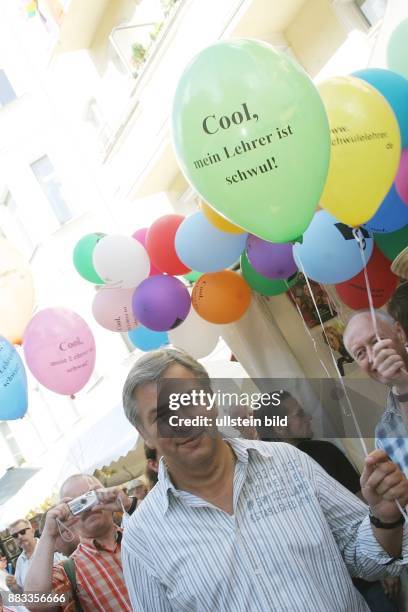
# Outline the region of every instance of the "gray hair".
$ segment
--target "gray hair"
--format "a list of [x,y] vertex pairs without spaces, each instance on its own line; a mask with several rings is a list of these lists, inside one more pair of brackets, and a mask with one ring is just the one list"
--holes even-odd
[[130,371],[125,382],[122,396],[124,409],[126,416],[132,425],[136,427],[141,424],[138,420],[137,406],[134,396],[136,390],[146,384],[159,382],[163,374],[171,365],[178,364],[190,371],[199,378],[209,381],[209,375],[205,368],[196,360],[187,353],[179,349],[171,348],[164,348],[158,350],[152,351],[140,357]]
[[[366,309],[357,311],[352,314],[347,322],[343,335],[343,341],[345,348],[349,351],[346,337],[348,329],[352,321],[356,318],[361,315],[369,315],[371,321],[371,313],[370,309]],[[375,315],[376,319],[382,320],[392,326],[395,324],[395,320],[391,315],[384,311],[380,310],[375,310]]]
[[9,530],[16,528],[19,524],[25,524],[27,528],[32,528],[31,522],[28,519],[24,518],[20,518],[22,519],[18,519],[12,522],[8,527]]

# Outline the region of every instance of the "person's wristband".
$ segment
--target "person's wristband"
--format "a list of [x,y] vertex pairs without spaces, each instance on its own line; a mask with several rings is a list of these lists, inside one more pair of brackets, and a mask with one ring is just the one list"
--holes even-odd
[[385,529],[393,529],[405,523],[405,519],[403,515],[401,514],[399,518],[395,521],[391,523],[385,523],[370,513],[369,516],[370,521],[376,528]]
[[135,510],[136,510],[137,504],[138,501],[136,497],[129,497],[132,501],[132,502],[127,512],[128,515],[132,515]]

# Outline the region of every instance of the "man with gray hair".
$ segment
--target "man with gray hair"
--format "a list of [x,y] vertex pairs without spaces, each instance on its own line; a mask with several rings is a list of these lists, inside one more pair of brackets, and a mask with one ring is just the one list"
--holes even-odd
[[355,313],[348,322],[343,337],[345,347],[362,370],[371,378],[389,388],[385,411],[376,427],[375,435],[377,448],[383,449],[394,462],[408,475],[408,354],[406,348],[407,340],[403,329],[387,313],[377,310],[375,314],[376,327],[370,311],[363,311]]
[[[126,415],[151,448],[155,448],[160,459],[158,482],[126,525],[122,550],[123,570],[133,609],[139,612],[178,612],[182,610],[205,612],[256,612],[278,610],[301,612],[328,610],[332,612],[368,612],[368,606],[353,586],[350,575],[372,579],[399,574],[408,564],[408,531],[395,503],[396,498],[404,505],[408,502],[408,480],[382,450],[376,450],[366,458],[361,481],[362,492],[369,507],[334,480],[308,456],[289,444],[237,439],[223,439],[213,424],[217,411],[212,401],[209,377],[203,366],[182,351],[166,348],[143,355],[134,366],[125,382],[123,400]],[[197,405],[194,400],[202,391],[205,399]],[[175,421],[186,420],[185,425],[171,424]],[[199,425],[191,427],[196,417]],[[177,395],[180,408],[175,409]]]

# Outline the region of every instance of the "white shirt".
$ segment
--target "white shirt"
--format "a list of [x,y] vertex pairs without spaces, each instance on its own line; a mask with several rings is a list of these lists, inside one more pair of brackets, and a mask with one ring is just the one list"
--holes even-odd
[[[15,577],[18,585],[22,588],[24,588],[24,583],[29,569],[31,565],[31,562],[34,554],[34,550],[30,558],[28,558],[26,553],[23,550],[18,558],[16,564]],[[66,557],[60,553],[56,552],[54,556],[53,564],[55,564],[66,559]],[[38,537],[34,540],[38,543]]]
[[367,506],[336,481],[311,458],[291,445],[235,439],[228,441],[237,456],[233,485],[233,516],[190,493],[174,488],[164,462],[160,460],[159,481],[146,498],[138,511],[131,516],[125,529],[122,547],[123,570],[133,608],[139,612],[273,612],[312,612],[329,610],[333,612],[368,612],[367,604],[354,587],[350,576],[359,576],[372,580],[388,575],[398,575],[408,563],[408,525],[404,527],[403,560],[392,560],[375,538],[369,520]]

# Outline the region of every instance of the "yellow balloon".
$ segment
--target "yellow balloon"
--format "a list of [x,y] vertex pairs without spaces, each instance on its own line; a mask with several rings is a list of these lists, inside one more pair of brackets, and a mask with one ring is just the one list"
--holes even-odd
[[6,338],[10,342],[14,344],[20,344],[22,339],[25,328],[32,316],[34,305],[34,287],[32,275],[29,266],[19,252],[12,247],[8,241],[4,239],[0,239],[0,335]]
[[327,111],[331,133],[331,157],[328,176],[321,200],[321,206],[345,224],[356,227],[366,222],[373,216],[391,187],[398,168],[401,150],[401,143],[399,127],[393,111],[383,96],[368,83],[355,77],[334,77],[319,86],[319,90]]
[[245,233],[245,230],[233,224],[229,221],[216,212],[206,203],[202,201],[200,205],[202,211],[209,222],[215,227],[220,230],[228,233],[239,234]]

